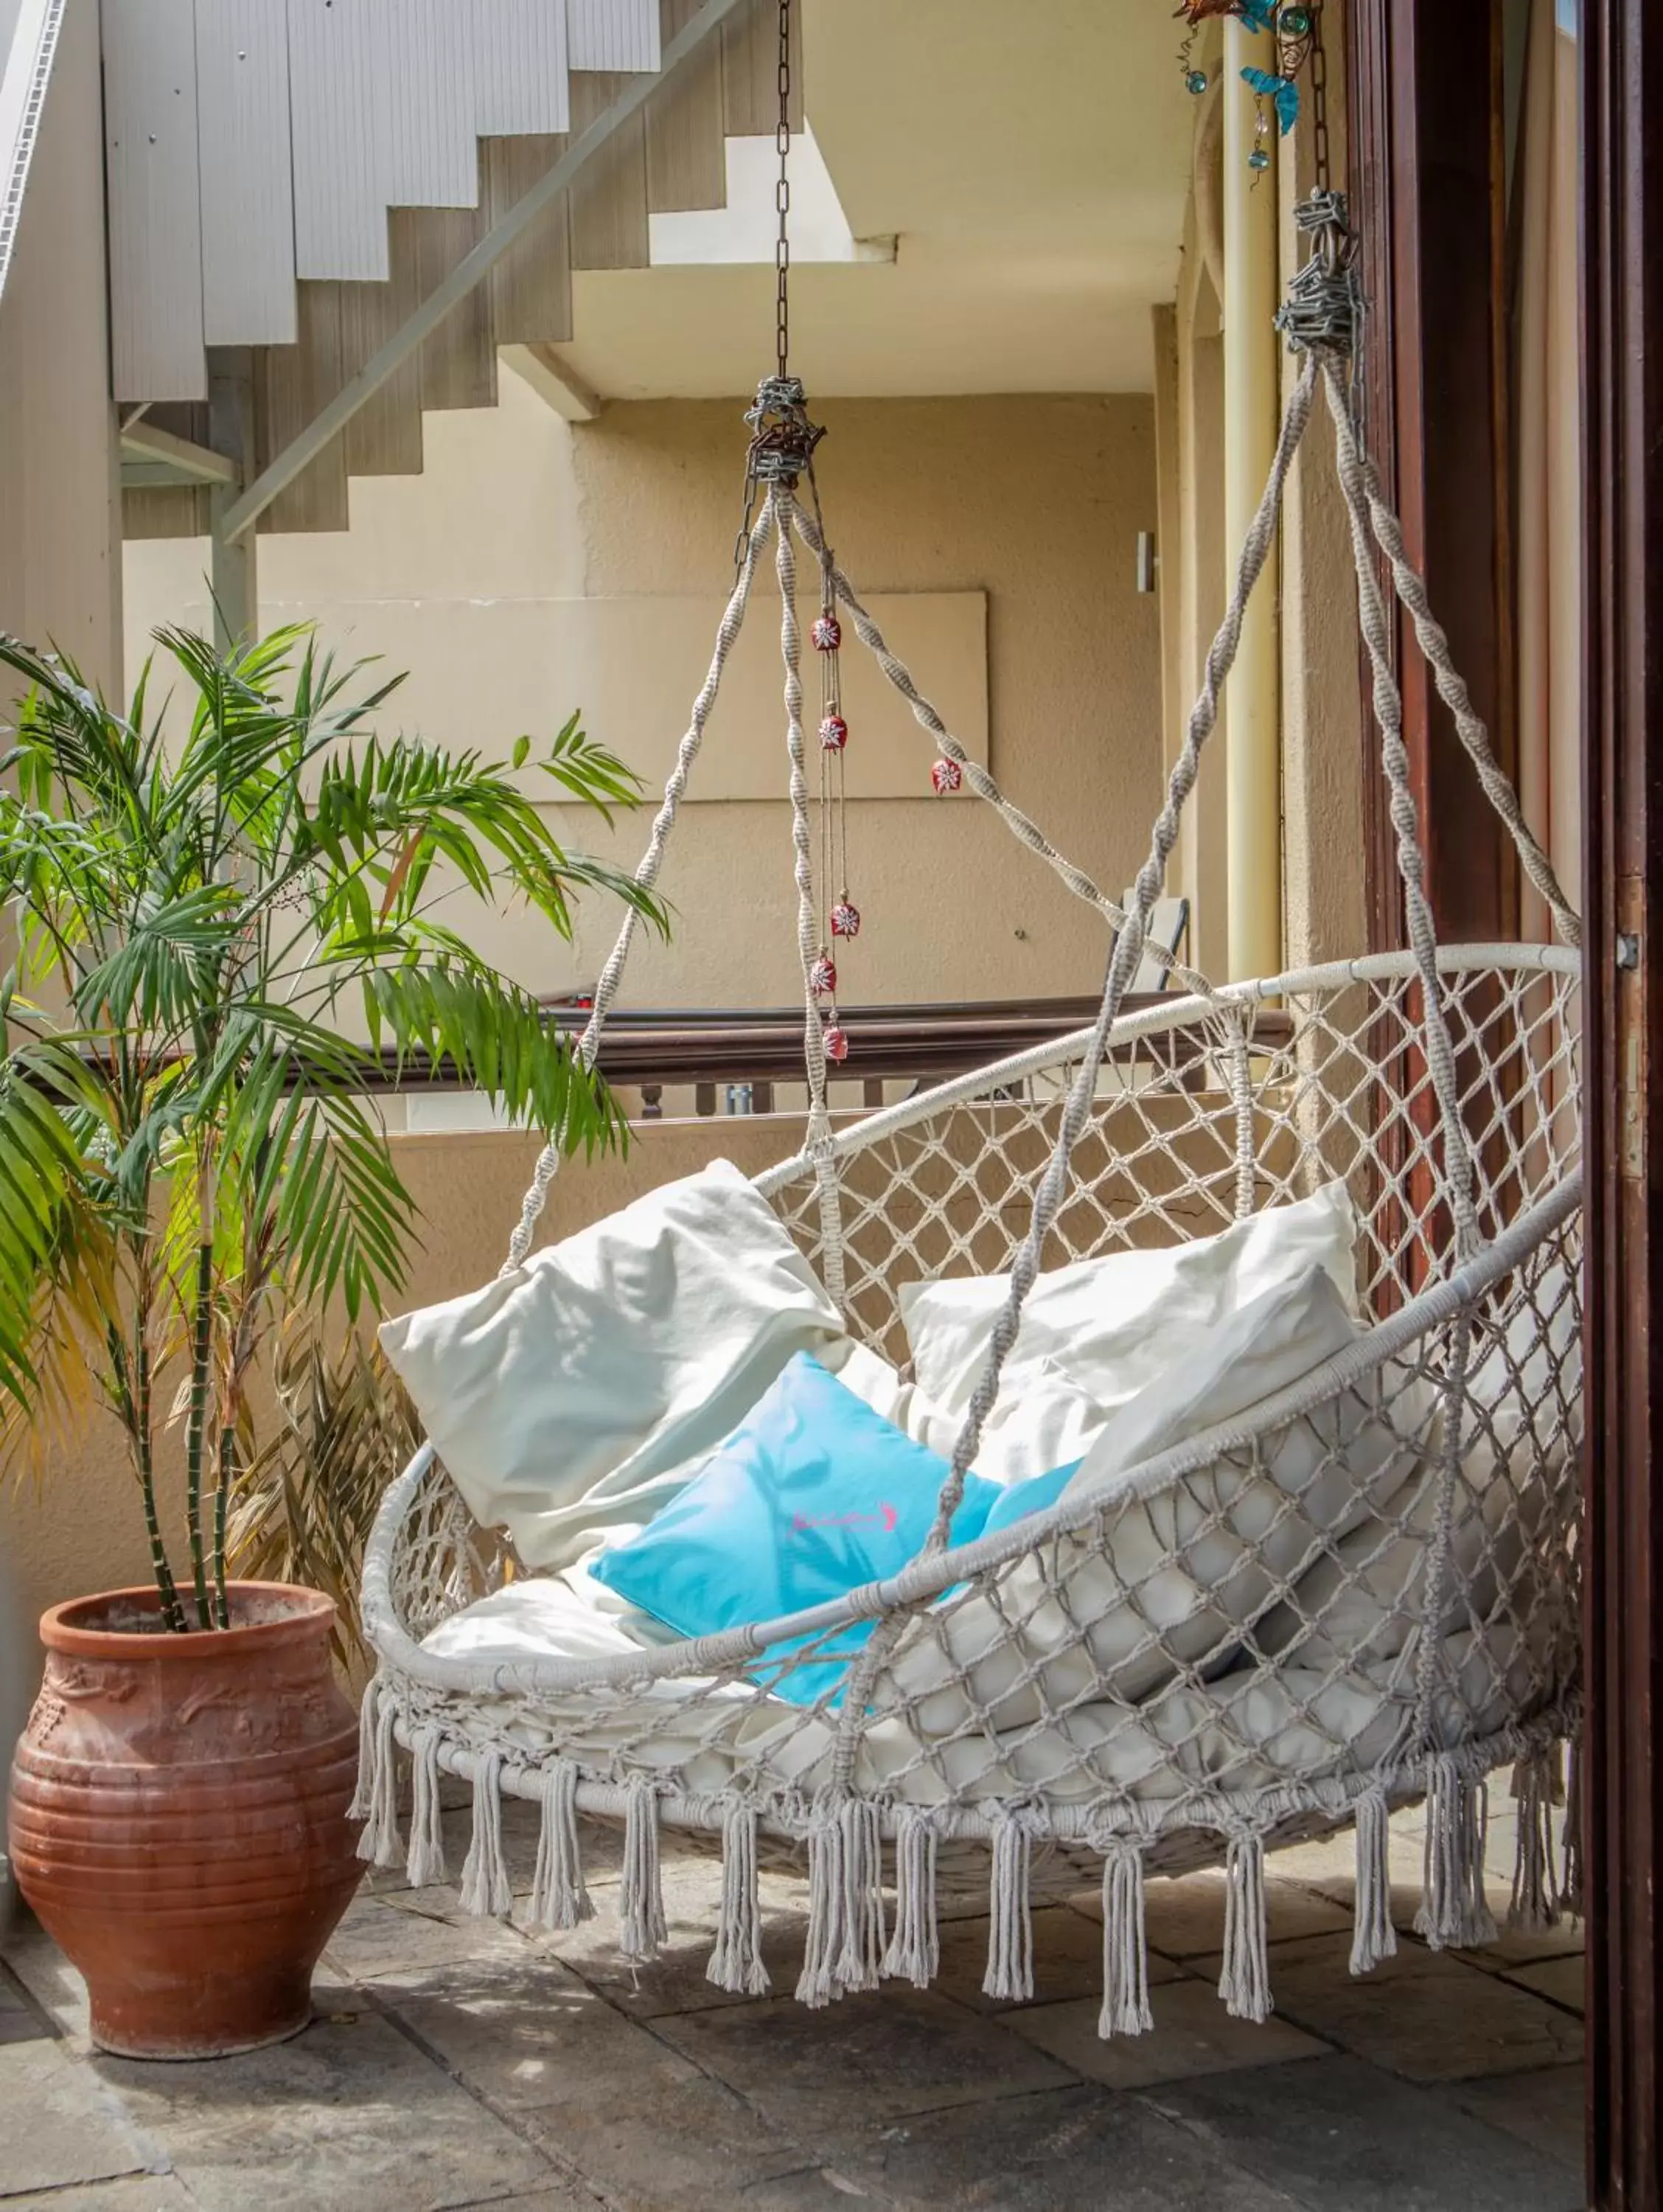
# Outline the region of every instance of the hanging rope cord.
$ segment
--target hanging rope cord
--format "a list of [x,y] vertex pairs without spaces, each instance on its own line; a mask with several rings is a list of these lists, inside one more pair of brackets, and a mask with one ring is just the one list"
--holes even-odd
[[[648,890],[656,884],[694,764],[698,756],[729,654],[739,634],[762,550],[775,521],[771,501],[748,532],[736,580],[720,623],[708,672],[698,694],[653,825],[650,841],[634,872],[634,883]],[[578,1043],[578,1059],[586,1071],[595,1067],[609,1013],[622,981],[638,927],[638,912],[629,908],[598,981],[592,1012]],[[561,1157],[559,1142],[551,1137],[540,1152],[500,1275],[506,1276],[520,1266],[528,1254]]]
[[[1428,604],[1424,583],[1408,559],[1399,527],[1360,447],[1344,355],[1332,346],[1310,345],[1289,399],[1266,489],[1241,551],[1234,592],[1208,655],[1202,686],[1137,885],[1132,908],[1114,947],[1097,1020],[1071,1091],[1052,1156],[1035,1193],[1029,1230],[1012,1266],[1010,1293],[994,1330],[988,1358],[954,1449],[926,1552],[944,1550],[1038,1268],[1041,1252],[1068,1186],[1069,1158],[1090,1114],[1107,1042],[1138,960],[1205,744],[1217,726],[1219,691],[1236,658],[1246,610],[1275,538],[1289,474],[1310,421],[1320,374],[1335,427],[1337,469],[1350,520],[1361,626],[1374,672],[1374,700],[1411,939],[1422,987],[1423,1046],[1439,1112],[1444,1185],[1463,1261],[1482,1242],[1472,1197],[1474,1166],[1437,964],[1437,945],[1403,732],[1403,701],[1392,669],[1387,618],[1369,540],[1386,552],[1396,594],[1405,608],[1484,789],[1568,945],[1581,945],[1581,925],[1548,859],[1526,824],[1516,792],[1497,761]],[[1451,1465],[1432,1549],[1436,1577],[1447,1556],[1469,1327],[1463,1331],[1448,1385],[1444,1455]],[[1422,1663],[1429,1664],[1435,1640],[1427,1638]]]

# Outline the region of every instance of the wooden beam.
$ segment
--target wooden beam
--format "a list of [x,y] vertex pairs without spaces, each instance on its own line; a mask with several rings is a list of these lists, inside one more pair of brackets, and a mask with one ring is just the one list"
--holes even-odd
[[1585,1790],[1588,1953],[1589,2203],[1599,2212],[1649,2212],[1663,2200],[1658,2033],[1663,1996],[1663,1403],[1657,1363],[1663,1316],[1663,1230],[1654,1194],[1663,1183],[1663,25],[1654,0],[1584,0],[1581,15],[1582,107],[1584,818],[1587,945],[1586,1129],[1590,1191],[1586,1323]]
[[573,422],[591,422],[598,417],[605,404],[551,344],[535,343],[501,348],[501,361],[533,389],[561,418]]
[[[1453,10],[1440,0],[1352,0],[1347,14],[1351,206],[1363,241],[1364,289],[1371,307],[1360,374],[1368,443],[1475,704],[1509,774],[1515,768],[1516,738],[1510,712],[1511,601],[1503,444],[1508,367],[1501,347],[1502,276],[1495,210],[1497,103],[1496,0]],[[1483,799],[1448,711],[1438,698],[1403,617],[1394,642],[1431,903],[1445,941],[1487,941],[1517,933],[1517,884],[1508,840]],[[1372,738],[1365,803],[1372,939],[1376,950],[1405,942],[1394,842]]]
[[124,423],[119,432],[124,484],[197,483],[234,487],[241,479],[238,463],[227,455],[171,433],[146,420]]
[[285,447],[274,456],[226,517],[226,530],[234,538],[254,525],[268,507],[325,447],[377,391],[474,289],[521,234],[634,117],[669,74],[719,27],[742,0],[707,0],[700,13],[663,52],[661,72],[631,76],[611,106],[573,142],[567,150],[461,260],[404,325]]

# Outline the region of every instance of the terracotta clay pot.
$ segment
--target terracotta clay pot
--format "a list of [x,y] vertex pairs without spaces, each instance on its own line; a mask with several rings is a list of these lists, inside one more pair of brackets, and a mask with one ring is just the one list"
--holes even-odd
[[13,1761],[9,1844],[21,1893],[89,1985],[92,2039],[103,2049],[132,2057],[193,2058],[245,2051],[295,2034],[309,2021],[311,1971],[362,1875],[349,1816],[358,1745],[355,1717],[333,1677],[328,1642],[335,1607],[322,1594],[271,1583],[231,1585],[232,1627],[222,1632],[165,1633],[154,1591],[124,1589],[52,1608],[39,1625],[47,1655],[44,1681]]

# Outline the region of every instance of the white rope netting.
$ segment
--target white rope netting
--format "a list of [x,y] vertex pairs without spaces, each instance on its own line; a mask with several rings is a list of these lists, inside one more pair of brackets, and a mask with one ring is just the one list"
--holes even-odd
[[[1102,1877],[1106,1930],[1104,2033],[1149,2025],[1140,1905],[1145,1874],[1223,1858],[1233,1905],[1221,1990],[1234,2011],[1265,2012],[1261,1858],[1267,1844],[1350,1820],[1358,1835],[1358,1970],[1391,1949],[1385,1812],[1411,1796],[1430,1801],[1425,1930],[1434,1942],[1477,1942],[1494,1929],[1483,1883],[1483,1778],[1516,1760],[1531,1849],[1515,1903],[1526,1923],[1558,1910],[1545,1834],[1556,1747],[1576,1723],[1581,1388],[1578,960],[1568,950],[1436,945],[1374,548],[1378,544],[1483,785],[1571,946],[1579,927],[1489,746],[1358,443],[1342,364],[1312,351],[1292,391],[1273,466],[1128,911],[1115,907],[966,754],[873,623],[788,481],[768,487],[637,879],[653,884],[768,539],[778,577],[810,1119],[803,1152],[759,1182],[859,1336],[900,1364],[901,1287],[947,1274],[1009,1275],[1009,1292],[952,1455],[929,1543],[903,1574],[814,1613],[612,1660],[470,1661],[422,1650],[420,1638],[501,1576],[501,1551],[472,1529],[429,1449],[392,1486],[368,1550],[363,1613],[381,1665],[364,1717],[365,1854],[386,1859],[400,1848],[391,1772],[400,1744],[417,1764],[413,1860],[431,1872],[440,1769],[544,1806],[537,1907],[552,1926],[579,1910],[576,1811],[623,1820],[628,1940],[652,1950],[659,1823],[720,1841],[728,1869],[713,1976],[729,1988],[757,1988],[756,1866],[768,1855],[800,1853],[810,1875],[810,1933],[799,1993],[811,2002],[933,1966],[935,1890],[979,1850],[991,1883],[990,1990],[1024,1993],[1031,1896]],[[975,795],[1114,931],[1102,1006],[1092,1028],[833,1133],[812,962],[818,948],[792,538],[805,545],[889,682]],[[1333,419],[1408,923],[1407,951],[1224,990],[1178,968],[1190,994],[1126,1017],[1122,1009],[1321,380]],[[1194,1238],[1339,1178],[1361,1223],[1355,1291],[1371,1326],[1348,1349],[1240,1419],[993,1537],[953,1548],[951,1525],[1041,1264]],[[631,915],[606,966],[580,1050],[592,1066],[634,935]],[[854,1626],[871,1632],[817,1699],[788,1703],[780,1684],[846,1652]],[[559,1159],[551,1142],[528,1191],[507,1267],[524,1260]],[[496,1896],[489,1814],[470,1890]]]

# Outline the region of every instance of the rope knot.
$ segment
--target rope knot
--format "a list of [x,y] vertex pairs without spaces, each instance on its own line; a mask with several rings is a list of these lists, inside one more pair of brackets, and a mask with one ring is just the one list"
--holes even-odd
[[1357,262],[1358,238],[1349,224],[1347,200],[1344,192],[1320,190],[1295,208],[1297,228],[1312,241],[1309,256],[1290,281],[1285,302],[1274,319],[1295,353],[1318,352],[1351,357],[1357,349],[1365,307]]
[[773,375],[762,380],[755,403],[743,417],[754,430],[748,457],[748,473],[758,482],[793,484],[808,469],[824,429],[810,422],[806,408],[803,383],[794,376]]

